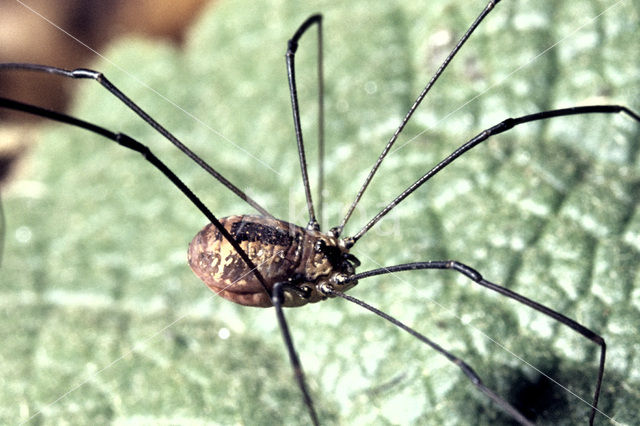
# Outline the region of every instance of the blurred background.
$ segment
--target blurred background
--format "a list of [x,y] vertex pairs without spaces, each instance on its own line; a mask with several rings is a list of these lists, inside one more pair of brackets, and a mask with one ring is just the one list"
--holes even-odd
[[[51,2],[46,0],[0,1],[0,62],[29,62],[71,69],[87,66],[94,54],[115,38],[133,34],[166,40],[180,47],[186,30],[202,11],[204,6],[215,0],[185,0],[178,2],[167,0],[69,0],[61,2]],[[25,79],[23,73],[0,73],[0,92],[6,97],[60,111],[64,111],[70,99],[70,93],[74,86],[72,81],[35,74]],[[33,139],[33,133],[25,133],[24,122],[37,122],[37,117],[0,108],[0,119],[3,125],[0,129],[0,186],[9,178],[14,167]],[[43,25],[43,21],[50,21],[50,25]]]

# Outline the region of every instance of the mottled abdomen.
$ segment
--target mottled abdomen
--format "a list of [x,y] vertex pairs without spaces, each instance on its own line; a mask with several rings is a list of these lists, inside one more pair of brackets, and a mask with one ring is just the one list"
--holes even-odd
[[[296,281],[314,283],[329,276],[334,272],[334,267],[326,256],[314,248],[318,240],[323,240],[326,245],[337,246],[339,241],[318,231],[310,231],[290,223],[260,216],[242,215],[219,219],[222,224],[237,241],[262,274],[270,290],[276,282],[284,282],[294,278]],[[190,244],[188,255],[189,264],[196,275],[215,292],[224,298],[243,305],[262,307],[272,306],[271,300],[260,283],[231,245],[211,223],[196,235]],[[318,301],[324,298],[314,293],[312,297],[303,299],[293,294],[285,294],[285,306],[297,306]]]

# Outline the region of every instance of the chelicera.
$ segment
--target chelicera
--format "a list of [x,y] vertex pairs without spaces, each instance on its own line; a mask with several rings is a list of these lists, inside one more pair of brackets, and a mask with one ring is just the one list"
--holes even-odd
[[[533,423],[503,397],[485,385],[479,376],[466,362],[430,339],[394,318],[360,300],[345,294],[361,280],[371,276],[427,269],[447,269],[458,273],[479,285],[514,300],[571,329],[599,347],[600,361],[592,398],[589,422],[594,423],[603,376],[606,347],[604,339],[600,335],[561,313],[513,291],[487,280],[476,269],[455,260],[422,261],[402,264],[356,273],[360,261],[350,251],[363,236],[394,208],[430,179],[468,151],[491,137],[526,123],[574,115],[623,113],[640,123],[640,116],[623,105],[592,105],[543,111],[504,120],[480,132],[438,163],[391,201],[353,236],[342,236],[343,230],[379,167],[420,104],[447,66],[474,31],[497,4],[499,0],[491,0],[464,34],[416,99],[377,159],[340,224],[326,232],[321,231],[316,215],[309,182],[298,104],[294,60],[299,40],[313,25],[318,29],[319,87],[322,94],[322,17],[314,14],[300,26],[289,42],[286,57],[294,124],[309,218],[306,228],[277,219],[194,153],[117,88],[101,72],[85,69],[68,70],[43,65],[19,63],[0,64],[0,71],[14,70],[55,74],[66,78],[95,80],[201,167],[257,211],[261,215],[239,215],[218,219],[178,177],[143,144],[122,133],[114,132],[77,118],[0,97],[0,107],[17,110],[76,126],[97,134],[137,152],[162,173],[199,209],[209,222],[195,237],[189,247],[189,263],[196,275],[217,294],[235,303],[255,307],[274,307],[293,370],[311,421],[315,424],[320,423],[283,311],[283,307],[295,307],[339,297],[363,307],[417,338],[461,369],[472,385],[521,425]],[[319,128],[323,127],[322,101],[320,101]]]

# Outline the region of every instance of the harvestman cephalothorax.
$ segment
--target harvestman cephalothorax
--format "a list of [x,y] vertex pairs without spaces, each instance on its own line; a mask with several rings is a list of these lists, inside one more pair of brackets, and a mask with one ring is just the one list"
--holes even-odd
[[[316,27],[321,41],[321,17],[316,15],[305,22],[290,41],[287,59],[295,126],[310,218],[308,226],[302,228],[265,218],[251,217],[235,217],[222,220],[224,227],[220,226],[214,216],[186,187],[181,181],[140,143],[128,137],[73,118],[3,98],[2,106],[27,112],[88,129],[146,155],[147,159],[170,179],[205,215],[216,227],[195,239],[190,252],[192,267],[203,280],[218,293],[241,304],[267,307],[274,303],[293,366],[300,366],[296,355],[280,305],[298,306],[332,297],[343,297],[368,309],[374,309],[342,293],[355,285],[357,280],[376,275],[423,269],[448,269],[453,270],[482,285],[518,301],[555,319],[602,347],[599,375],[594,378],[594,392],[590,421],[594,418],[604,365],[604,342],[600,336],[564,315],[488,281],[468,265],[448,260],[411,263],[353,274],[360,261],[348,252],[363,235],[415,189],[469,149],[496,134],[502,133],[520,124],[572,115],[625,113],[640,122],[638,115],[622,106],[610,105],[595,105],[545,111],[506,120],[478,134],[400,195],[358,232],[348,237],[342,234],[342,230],[358,200],[366,188],[377,167],[372,170],[356,200],[340,225],[328,232],[329,236],[319,234],[305,164],[295,85],[294,58],[298,42],[308,29]],[[46,66],[23,64],[2,64],[0,70],[25,70],[51,73],[74,78],[90,78],[98,81],[186,153],[190,152],[113,86],[101,74],[87,70],[66,71]],[[473,370],[454,355],[392,318],[384,317],[442,353],[458,365],[477,387],[513,418],[526,424],[527,420],[500,395],[483,385]],[[492,1],[456,46],[434,78],[418,98],[418,104],[451,59],[476,27],[497,3]],[[295,367],[296,377],[312,421],[318,422],[311,396],[305,384],[302,369]],[[226,186],[245,200],[264,216],[271,215],[228,181]],[[191,158],[221,181],[226,182],[224,178],[196,157]],[[221,262],[232,261],[233,271],[207,268]],[[290,262],[293,266],[283,275],[281,266],[273,267],[279,262]],[[398,135],[413,113],[416,104],[408,113],[397,132]],[[378,161],[382,162],[388,150],[395,141],[394,136]],[[273,251],[273,258],[264,257],[264,252]],[[235,292],[243,285],[248,286],[243,291]],[[255,244],[247,249],[248,242]]]

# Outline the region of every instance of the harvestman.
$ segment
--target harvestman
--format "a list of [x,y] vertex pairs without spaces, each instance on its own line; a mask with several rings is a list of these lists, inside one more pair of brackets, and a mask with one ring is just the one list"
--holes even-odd
[[[300,306],[336,297],[342,298],[361,306],[409,333],[444,356],[461,369],[475,387],[520,424],[533,424],[502,397],[486,386],[469,365],[433,341],[392,317],[363,302],[344,293],[364,278],[405,271],[429,269],[448,269],[460,273],[479,285],[519,302],[565,325],[600,346],[600,359],[589,419],[590,424],[594,422],[604,371],[606,346],[603,338],[593,331],[558,312],[510,290],[486,280],[477,270],[454,260],[414,262],[354,273],[360,262],[350,251],[360,238],[396,206],[432,177],[467,151],[491,137],[521,124],[563,116],[599,113],[624,113],[640,123],[640,116],[626,107],[617,105],[596,105],[550,110],[505,120],[481,132],[462,145],[402,192],[353,236],[342,238],[341,233],[380,165],[417,108],[449,63],[481,22],[500,0],[489,3],[457,43],[419,95],[382,151],[340,224],[326,232],[321,231],[315,212],[309,182],[299,114],[294,62],[299,40],[314,24],[318,31],[318,61],[320,152],[320,165],[323,157],[323,130],[322,17],[314,14],[302,24],[288,43],[286,60],[296,138],[310,223],[305,228],[276,219],[257,203],[206,163],[134,103],[99,72],[86,69],[67,70],[43,65],[19,63],[0,64],[0,70],[16,70],[49,73],[69,78],[95,80],[196,163],[261,214],[234,216],[218,219],[180,179],[144,145],[122,133],[115,133],[99,126],[70,116],[1,97],[0,107],[17,110],[86,129],[139,153],[170,180],[204,215],[211,222],[196,235],[189,247],[189,261],[192,269],[211,289],[226,299],[247,306],[274,307],[296,380],[313,424],[320,424],[307,386],[301,363],[297,355],[282,308]],[[320,166],[319,195],[322,191],[322,170]]]

